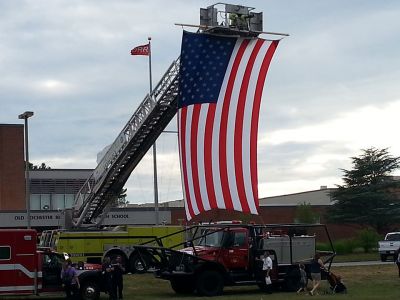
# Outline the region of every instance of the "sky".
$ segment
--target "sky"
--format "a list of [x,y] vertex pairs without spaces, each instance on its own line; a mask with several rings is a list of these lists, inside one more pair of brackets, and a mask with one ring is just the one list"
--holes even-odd
[[[360,155],[362,150],[370,147],[387,148],[392,155],[400,157],[400,140],[397,136],[397,121],[400,110],[400,1],[382,1],[334,0],[280,1],[245,1],[234,3],[254,7],[256,12],[262,11],[264,16],[264,31],[281,32],[291,34],[280,42],[267,75],[260,114],[258,144],[259,196],[263,197],[315,190],[323,186],[333,187],[341,182],[342,170],[351,168],[351,157]],[[166,1],[83,0],[0,0],[0,124],[20,124],[19,114],[30,109],[35,115],[29,119],[29,149],[31,162],[38,164],[44,162],[52,168],[96,168],[96,155],[115,139],[148,91],[148,59],[143,56],[131,56],[130,51],[133,47],[147,43],[147,38],[152,37],[153,86],[157,83],[173,60],[179,56],[182,28],[173,23],[199,24],[199,9],[215,3],[210,1],[173,0]],[[157,142],[159,201],[163,202],[182,198],[177,139],[174,133],[163,133]],[[152,202],[154,198],[151,149],[132,174],[127,184],[128,200],[132,203]],[[176,131],[175,117],[166,130]],[[262,35],[270,39],[278,36]]]

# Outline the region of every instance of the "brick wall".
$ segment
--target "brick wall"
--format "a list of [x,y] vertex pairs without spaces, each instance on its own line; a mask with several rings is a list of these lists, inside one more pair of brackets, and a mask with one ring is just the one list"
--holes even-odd
[[24,129],[23,125],[11,124],[0,124],[0,210],[22,210],[26,208],[25,201],[25,176],[24,171],[25,167],[24,162]]

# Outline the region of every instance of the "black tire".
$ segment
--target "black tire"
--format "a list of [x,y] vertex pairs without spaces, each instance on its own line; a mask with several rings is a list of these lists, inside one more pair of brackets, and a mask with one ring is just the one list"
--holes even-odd
[[221,295],[223,291],[224,283],[222,275],[217,271],[211,270],[207,270],[202,272],[198,275],[196,282],[196,289],[198,294],[202,296],[206,296],[210,297],[214,296]]
[[130,269],[131,273],[135,273],[140,274],[146,273],[150,266],[150,260],[146,255],[140,254],[142,255],[136,254],[130,258]]
[[98,300],[100,296],[100,288],[98,284],[94,281],[86,281],[88,282],[83,282],[81,285],[80,291],[81,299],[84,300]]
[[291,292],[297,291],[300,287],[300,283],[301,277],[299,270],[295,269],[291,269],[293,270],[289,270],[285,278],[285,290]]
[[181,278],[170,279],[171,287],[177,294],[190,294],[194,293],[195,289],[195,285],[193,280],[190,278],[191,279]]
[[383,254],[381,254],[380,257],[382,262],[388,261],[387,260],[387,255]]

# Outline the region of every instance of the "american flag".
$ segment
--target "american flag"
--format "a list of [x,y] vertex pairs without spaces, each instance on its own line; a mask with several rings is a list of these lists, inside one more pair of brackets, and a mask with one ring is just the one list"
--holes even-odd
[[180,88],[178,103],[178,126],[181,169],[186,216],[188,220],[204,211],[218,208],[258,214],[257,141],[258,121],[263,87],[269,65],[279,41],[268,41],[257,38],[224,37],[206,34],[184,32],[181,47]]

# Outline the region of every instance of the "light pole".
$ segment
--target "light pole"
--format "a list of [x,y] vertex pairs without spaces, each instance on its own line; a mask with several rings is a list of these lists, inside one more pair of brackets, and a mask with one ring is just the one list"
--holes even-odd
[[31,228],[30,211],[30,192],[29,171],[29,158],[28,137],[28,118],[33,116],[35,114],[31,111],[25,111],[25,112],[19,115],[18,118],[20,119],[24,119],[24,131],[25,139],[24,137],[25,153],[25,192],[26,200],[27,220],[27,228],[29,229]]

